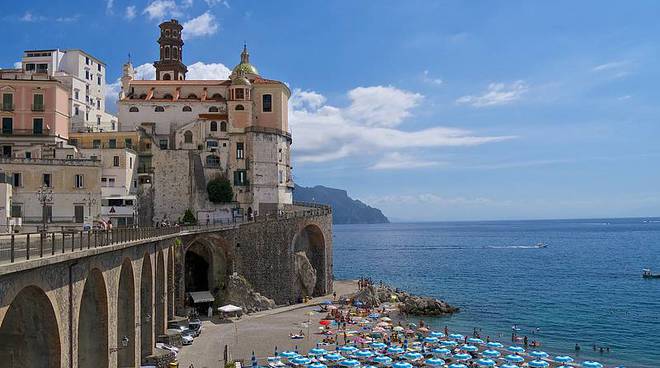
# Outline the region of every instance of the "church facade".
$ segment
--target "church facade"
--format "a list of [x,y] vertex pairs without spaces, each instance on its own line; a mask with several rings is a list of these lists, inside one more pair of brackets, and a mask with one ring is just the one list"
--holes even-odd
[[[182,27],[175,19],[161,24],[158,42],[160,58],[155,62],[156,80],[137,80],[131,63],[124,64],[121,90],[118,105],[119,129],[123,131],[139,131],[149,136],[152,143],[150,162],[145,166],[153,168],[152,189],[154,220],[180,218],[187,209],[192,210],[201,223],[240,216],[250,218],[256,215],[277,212],[292,204],[293,184],[290,161],[291,136],[288,131],[288,100],[291,92],[283,82],[263,78],[251,63],[247,47],[243,48],[240,60],[227,80],[186,80],[187,69],[183,61]],[[220,203],[210,201],[207,190],[208,182],[218,178],[228,180],[232,185],[234,196],[233,201]]]

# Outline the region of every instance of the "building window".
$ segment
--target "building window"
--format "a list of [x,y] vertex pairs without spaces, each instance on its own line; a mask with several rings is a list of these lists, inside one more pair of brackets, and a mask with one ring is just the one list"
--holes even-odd
[[89,65],[90,63],[90,58],[88,57],[86,57],[86,62],[85,60],[86,65]]
[[11,212],[10,216],[14,218],[21,218],[22,216],[22,206],[19,204],[12,204],[11,208]]
[[212,167],[219,167],[220,165],[220,159],[218,156],[214,155],[210,155],[206,157],[206,162],[207,166]]
[[159,140],[159,148],[163,150],[164,150],[168,148],[168,140],[166,139],[163,139]]
[[50,173],[44,173],[42,176],[42,185],[43,185],[50,188],[52,187],[52,177]]
[[236,111],[242,111],[244,110],[244,106],[239,104],[239,106],[238,104],[235,108]]
[[99,74],[97,77],[97,84],[100,85],[101,85],[101,77]]
[[283,184],[284,180],[283,171],[281,170],[278,171],[278,175],[279,183],[282,184]]
[[129,108],[129,112],[139,112],[139,111],[138,107],[134,106],[133,106]]
[[115,178],[109,178],[108,181],[108,186],[110,187],[114,187],[115,185]]
[[37,68],[36,67],[34,63],[27,63],[25,66],[25,70],[28,71],[33,71]]
[[163,75],[163,80],[171,80],[171,75],[168,73]]
[[84,221],[84,205],[74,205],[74,218],[76,223],[83,223]]
[[133,157],[129,157],[129,169],[132,169],[133,167]]
[[169,100],[173,99],[173,96],[171,94],[167,93],[165,95],[164,93],[163,99],[169,99]]
[[213,94],[211,98],[215,100],[223,100],[223,98],[221,94],[217,93]]
[[84,188],[84,184],[83,175],[81,174],[76,174],[74,177],[74,187],[78,189],[83,188]]
[[3,147],[2,145],[2,157],[7,158],[11,158],[12,156],[12,146],[8,145],[4,145]]
[[31,159],[32,157],[32,153],[28,151],[29,152],[25,152],[25,158],[27,159]]
[[101,101],[99,98],[97,101],[97,109],[100,110],[101,108]]
[[33,96],[33,100],[32,111],[44,111],[44,98],[43,94],[34,94]]
[[197,95],[193,94],[189,94],[187,98],[190,99],[198,99]]
[[208,140],[206,143],[208,149],[210,149],[218,147],[218,141],[214,140]]
[[76,105],[74,107],[74,113],[77,117],[79,114],[79,107],[80,106]]
[[110,139],[109,142],[109,148],[117,148],[117,143],[116,139]]
[[217,131],[217,122],[215,121],[211,121],[210,126],[210,131]]
[[97,116],[97,125],[100,125],[101,123],[101,117],[99,116]]
[[189,106],[184,106],[182,110],[184,112],[192,112],[192,108]]
[[90,74],[89,70],[86,70],[85,73],[85,79],[88,80],[90,79]]
[[172,51],[172,55],[174,60],[177,60],[178,58],[178,48],[177,46],[173,46]]
[[3,117],[2,120],[2,134],[5,135],[11,135],[13,132],[13,119],[10,117]]
[[13,111],[14,109],[13,98],[13,94],[9,93],[5,93],[3,94],[2,105],[2,110],[5,111]]
[[164,112],[164,108],[161,106],[156,106],[154,111],[157,112]]
[[223,120],[220,124],[220,131],[225,132],[227,131],[227,123],[224,121]]
[[262,111],[265,112],[272,112],[272,95],[270,94],[264,94],[262,97]]
[[76,89],[74,92],[75,99],[78,100],[79,98],[79,90]]
[[97,65],[97,69],[100,73],[102,71],[102,67],[100,63]]
[[22,174],[20,173],[13,173],[12,182],[13,183],[11,183],[13,187],[21,187],[22,185]]
[[245,152],[244,151],[244,143],[242,142],[237,142],[236,147],[236,158],[239,159],[243,159],[244,157]]
[[132,139],[130,138],[125,138],[124,143],[126,148],[132,148]]
[[36,135],[41,135],[44,133],[43,128],[43,118],[34,118],[33,121],[33,134]]
[[167,45],[165,47],[165,59],[170,59],[170,47],[171,46]]
[[245,93],[243,88],[236,88],[235,91],[235,99],[244,99]]
[[189,130],[184,133],[184,143],[193,143],[193,133]]
[[92,148],[97,149],[101,148],[101,141],[98,139],[94,139],[92,143]]
[[219,111],[218,107],[214,106],[212,106],[209,108],[209,112],[217,112]]
[[120,157],[118,156],[113,156],[113,166],[115,167],[119,167],[120,165]]
[[78,146],[78,139],[76,138],[70,138],[69,140],[69,144],[73,146]]
[[245,170],[236,170],[238,171],[234,171],[234,185],[239,186],[243,186],[247,184],[247,174]]
[[95,155],[91,155],[90,158],[90,160],[94,161],[98,160],[98,157]]

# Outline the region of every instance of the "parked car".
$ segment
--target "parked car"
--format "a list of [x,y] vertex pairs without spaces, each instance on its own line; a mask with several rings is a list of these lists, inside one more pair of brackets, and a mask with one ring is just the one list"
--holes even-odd
[[194,333],[194,337],[196,337],[200,335],[202,331],[202,325],[201,321],[197,319],[198,320],[191,320],[189,323],[189,329],[193,331]]
[[175,357],[178,354],[179,350],[179,349],[175,347],[168,344],[162,343],[156,343],[156,348],[157,348],[169,351],[173,353],[174,353]]
[[194,331],[189,329],[184,330],[186,331],[181,332],[182,340],[183,345],[190,345],[193,343],[194,339]]

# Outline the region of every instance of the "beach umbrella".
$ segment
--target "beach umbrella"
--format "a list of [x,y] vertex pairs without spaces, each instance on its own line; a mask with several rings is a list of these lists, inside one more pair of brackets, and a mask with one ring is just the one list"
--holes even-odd
[[501,365],[500,364],[499,368],[518,368],[520,367],[514,364],[508,363],[506,363]]
[[375,356],[372,361],[375,363],[380,364],[386,366],[392,364],[392,360],[390,357],[384,356]]
[[488,342],[486,345],[487,347],[492,348],[502,348],[504,347],[503,344],[502,344],[498,342]]
[[449,338],[454,339],[460,340],[464,339],[464,336],[460,334],[451,334],[450,333]]
[[364,365],[366,366],[362,366],[362,368],[379,368],[373,365]]
[[484,350],[481,354],[486,357],[492,358],[496,358],[500,356],[501,354],[499,351],[495,350],[487,349],[489,350]]
[[510,354],[511,355],[507,355],[504,357],[507,361],[515,363],[519,363],[524,362],[524,358],[523,357],[518,355]]
[[396,363],[392,364],[392,368],[413,368],[412,364],[405,362],[394,362]]
[[299,356],[289,360],[292,364],[299,365],[307,365],[311,364],[311,359],[308,358],[303,356]]
[[431,351],[434,354],[444,356],[448,355],[452,352],[448,349],[444,348],[436,348]]
[[286,359],[292,359],[300,355],[297,352],[293,351],[285,351],[281,353],[280,352],[279,356]]
[[427,333],[430,331],[428,328],[424,327],[421,327],[417,329],[418,332]]
[[481,358],[483,359],[479,359],[476,361],[477,365],[484,367],[493,367],[497,364],[496,363],[494,360],[486,358]]
[[364,303],[358,300],[359,301],[354,301],[353,305],[357,307],[360,307],[364,305]]
[[549,363],[547,361],[541,360],[533,360],[529,362],[528,361],[528,366],[534,368],[544,368],[549,367]]
[[378,313],[373,313],[368,316],[368,317],[373,319],[377,319],[380,318],[381,315]]
[[332,305],[333,303],[333,302],[329,300],[325,300],[320,303],[322,305]]
[[568,356],[556,356],[554,359],[555,362],[564,363],[570,363],[574,361],[574,360],[572,357]]
[[371,347],[378,350],[384,349],[388,346],[384,343],[380,342],[374,342],[370,344]]
[[321,363],[316,362],[311,364],[307,367],[312,368],[327,368],[327,366],[326,365]]
[[472,337],[474,338],[468,338],[467,341],[468,343],[475,344],[482,344],[484,343],[482,339]]
[[337,353],[330,353],[326,355],[323,357],[327,360],[334,361],[339,361],[345,358],[341,355]]
[[391,318],[390,318],[386,316],[385,317],[381,317],[380,320],[384,322],[390,322],[392,321]]
[[509,346],[507,349],[508,351],[516,353],[524,353],[525,351],[526,350],[521,347],[517,346]]
[[342,366],[354,368],[354,367],[358,367],[360,366],[360,362],[354,359],[349,359],[345,360],[340,363]]
[[462,345],[460,348],[461,350],[469,352],[474,352],[478,351],[478,347],[473,345]]
[[316,356],[321,355],[323,355],[329,353],[325,349],[317,347],[309,350],[308,355]]
[[447,341],[441,341],[440,344],[444,346],[456,346],[457,344],[457,342],[455,341],[445,340]]
[[445,364],[445,361],[441,359],[437,358],[430,358],[425,361],[426,366],[427,365],[432,366],[441,366]]
[[403,355],[403,356],[405,359],[413,361],[418,360],[423,358],[423,355],[419,353],[415,352],[408,352]]
[[319,324],[323,326],[327,326],[331,324],[333,322],[330,320],[323,320],[319,321]]
[[458,353],[460,354],[455,354],[454,353],[453,358],[458,361],[462,361],[472,359],[472,357],[470,354],[464,353]]
[[586,361],[581,364],[583,368],[602,368],[603,366],[601,363],[593,361]]
[[448,366],[448,368],[468,368],[468,366],[464,364],[458,363],[453,363]]
[[423,342],[433,344],[438,342],[440,340],[436,337],[435,337],[429,336],[431,337],[425,337]]
[[530,356],[541,359],[548,358],[549,356],[549,354],[543,351],[533,351],[529,353]]
[[393,329],[393,331],[397,332],[401,332],[405,330],[402,326],[395,326]]
[[406,351],[402,348],[397,346],[393,346],[387,349],[387,351],[388,354],[394,354],[392,355],[401,354],[405,352]]
[[351,354],[358,350],[356,347],[349,345],[344,345],[346,346],[342,346],[337,350],[343,353],[346,353]]
[[430,336],[440,338],[445,337],[445,334],[441,332],[438,332],[434,331],[430,333]]
[[355,353],[354,356],[364,359],[372,357],[374,354],[374,353],[368,350],[360,350]]

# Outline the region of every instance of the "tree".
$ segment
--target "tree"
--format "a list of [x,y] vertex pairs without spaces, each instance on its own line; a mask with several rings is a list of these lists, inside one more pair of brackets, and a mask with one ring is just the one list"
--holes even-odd
[[208,182],[207,187],[207,191],[209,196],[209,200],[214,203],[225,203],[232,202],[234,197],[233,190],[231,184],[227,178],[221,177],[216,177]]
[[190,224],[194,225],[197,224],[197,220],[194,215],[191,209],[187,209],[185,212],[183,217],[181,221],[184,224]]

